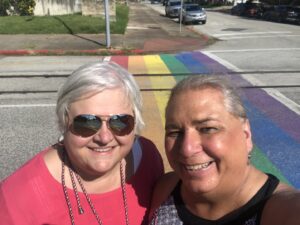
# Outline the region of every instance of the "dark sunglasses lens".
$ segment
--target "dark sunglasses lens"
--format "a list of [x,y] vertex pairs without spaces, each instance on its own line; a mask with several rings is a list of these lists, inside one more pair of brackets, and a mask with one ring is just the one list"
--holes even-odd
[[134,127],[134,117],[130,115],[114,115],[110,117],[109,122],[109,126],[110,128],[116,135],[121,136],[129,134],[133,129]]
[[80,115],[76,117],[75,117],[73,121],[73,123],[71,127],[71,131],[76,135],[78,135],[84,137],[88,137],[94,135],[100,129],[102,122],[99,118],[93,115]]

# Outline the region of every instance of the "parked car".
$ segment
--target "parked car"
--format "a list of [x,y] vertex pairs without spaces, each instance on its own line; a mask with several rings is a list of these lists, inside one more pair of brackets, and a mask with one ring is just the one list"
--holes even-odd
[[156,4],[160,3],[160,0],[151,0],[151,4]]
[[267,7],[263,14],[262,18],[269,21],[281,22],[285,22],[286,20],[288,10],[288,6],[286,5],[275,5],[273,6]]
[[162,5],[165,6],[167,4],[168,0],[162,0]]
[[248,2],[246,2],[245,5],[245,10],[243,14],[243,16],[255,18],[261,18],[263,16],[264,12],[264,8],[262,3]]
[[289,22],[293,23],[300,24],[300,7],[298,6],[292,6],[288,8],[287,12],[286,21]]
[[180,13],[181,5],[181,0],[169,0],[166,5],[165,8],[165,13],[167,17],[178,17]]
[[246,8],[244,3],[239,3],[237,4],[231,8],[231,15],[233,15],[242,16]]
[[181,21],[180,18],[180,13],[179,16],[179,21],[180,21],[184,24],[191,23],[200,23],[205,24],[207,20],[207,16],[205,10],[197,4],[184,4],[182,10],[182,16]]
[[251,17],[260,18],[263,14],[264,11],[263,4],[254,2],[247,1],[246,3],[240,3],[236,5],[231,8],[231,14],[233,15]]

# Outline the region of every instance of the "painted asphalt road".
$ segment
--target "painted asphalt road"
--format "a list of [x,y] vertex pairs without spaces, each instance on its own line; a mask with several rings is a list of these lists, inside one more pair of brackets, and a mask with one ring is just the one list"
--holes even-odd
[[[266,172],[275,174],[282,180],[289,183],[295,187],[300,188],[300,134],[299,130],[300,124],[300,116],[270,95],[264,90],[257,88],[237,74],[200,52],[189,52],[171,55],[134,56],[124,57],[120,56],[111,58],[111,60],[116,62],[135,74],[161,74],[161,77],[150,77],[153,89],[168,89],[185,75],[210,74],[222,74],[231,78],[238,86],[242,87],[243,98],[247,109],[247,113],[251,124],[255,146],[253,152],[253,163],[259,168]],[[162,118],[164,118],[164,109],[167,98],[167,94],[163,92],[155,92],[155,96],[160,113]],[[170,74],[174,74],[171,76],[165,76]]]
[[[167,101],[170,88],[179,80],[185,76],[203,74],[221,74],[228,77],[234,81],[237,85],[242,87],[242,92],[252,128],[253,136],[255,147],[253,153],[253,162],[258,168],[276,175],[282,180],[289,183],[299,189],[300,187],[300,118],[299,114],[275,98],[266,91],[258,88],[254,88],[252,84],[241,76],[205,54],[199,51],[193,52],[186,52],[175,54],[120,56],[105,57],[104,60],[112,60],[124,67],[134,74],[142,90],[144,101],[144,116],[147,126],[143,134],[151,139],[157,144],[159,149],[163,150],[163,139],[164,109]],[[58,62],[52,61],[53,68],[46,67],[48,72],[55,71]],[[34,68],[34,65],[19,62],[23,70],[28,64],[28,68]],[[4,101],[0,100],[1,108],[9,108],[10,105],[4,106]],[[26,151],[28,147],[24,143],[24,149],[19,149],[20,154]],[[91,59],[83,60],[82,65],[88,61],[95,61],[96,57]],[[51,88],[50,83],[47,88],[57,90],[58,84]],[[53,109],[54,103],[41,107],[47,107]],[[74,62],[68,69],[73,70],[75,67]],[[0,165],[1,171],[6,168]],[[81,65],[75,63],[77,67]],[[0,75],[6,73],[2,71]],[[13,68],[17,69],[15,64]],[[38,151],[42,149],[34,149]]]

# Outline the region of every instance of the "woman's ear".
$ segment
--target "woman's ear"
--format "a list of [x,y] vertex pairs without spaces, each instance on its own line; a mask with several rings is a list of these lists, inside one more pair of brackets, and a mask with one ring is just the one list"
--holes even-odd
[[250,153],[251,152],[253,147],[252,136],[251,130],[250,123],[248,119],[245,119],[243,123],[243,130],[245,135],[247,148],[248,153]]
[[69,116],[66,112],[65,118],[65,122],[64,133],[63,135],[68,132],[70,126],[71,126],[70,122],[71,124]]

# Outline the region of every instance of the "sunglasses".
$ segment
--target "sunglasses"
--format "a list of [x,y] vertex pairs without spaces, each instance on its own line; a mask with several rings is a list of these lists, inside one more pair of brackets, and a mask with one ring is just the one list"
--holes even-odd
[[74,118],[72,123],[70,127],[71,132],[76,135],[84,137],[88,137],[93,135],[96,134],[101,127],[103,123],[103,121],[106,121],[108,127],[114,135],[121,136],[123,136],[129,134],[134,128],[134,122],[135,124],[134,117],[131,115],[123,114],[107,116],[99,116],[87,114],[82,114],[84,115],[79,115]]

